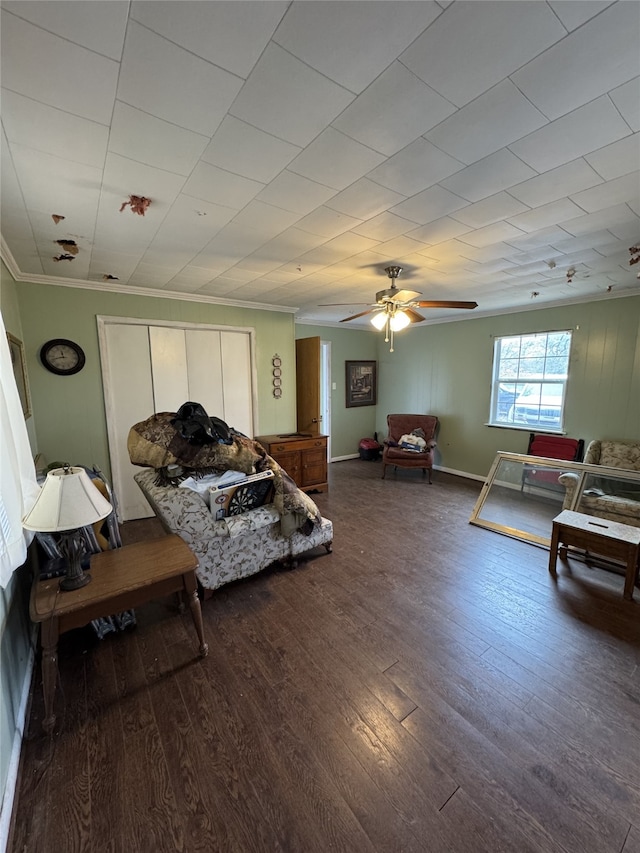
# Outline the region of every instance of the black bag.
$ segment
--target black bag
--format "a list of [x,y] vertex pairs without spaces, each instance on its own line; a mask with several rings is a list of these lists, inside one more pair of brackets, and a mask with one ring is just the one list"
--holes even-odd
[[222,419],[208,416],[202,405],[194,402],[186,402],[180,408],[171,422],[181,436],[191,444],[198,446],[216,443],[228,445],[234,443],[228,426]]

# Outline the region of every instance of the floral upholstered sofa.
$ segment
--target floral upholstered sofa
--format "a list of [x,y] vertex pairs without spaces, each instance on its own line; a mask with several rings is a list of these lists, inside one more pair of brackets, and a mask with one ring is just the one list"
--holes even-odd
[[200,583],[205,590],[213,590],[231,581],[246,577],[258,572],[277,560],[292,562],[299,555],[321,545],[330,553],[332,548],[333,526],[330,520],[320,517],[308,535],[298,529],[287,536],[282,531],[280,514],[273,504],[258,507],[237,515],[216,520],[203,497],[196,491],[174,485],[156,485],[156,470],[147,468],[134,475],[135,480],[167,532],[179,534],[198,558],[199,564],[196,573]]
[[[640,528],[640,441],[606,440],[593,440],[588,446],[584,459],[584,464],[605,466],[608,470],[606,475],[600,478],[590,473],[576,511]],[[580,478],[579,474],[572,472],[565,472],[559,476],[558,481],[566,488],[563,509],[571,509]],[[638,472],[638,479],[616,479],[615,474],[610,469],[619,469]]]

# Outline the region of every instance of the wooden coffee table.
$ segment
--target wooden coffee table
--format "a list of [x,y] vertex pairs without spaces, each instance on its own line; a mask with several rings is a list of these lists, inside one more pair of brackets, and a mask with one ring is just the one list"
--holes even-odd
[[640,528],[635,527],[564,509],[553,521],[549,563],[549,571],[555,576],[558,551],[566,558],[567,546],[572,545],[608,558],[620,560],[626,564],[624,591],[624,599],[632,600],[634,587],[637,580],[640,560]]
[[75,628],[81,627],[98,618],[108,616],[140,605],[150,600],[179,592],[187,594],[199,642],[199,655],[206,656],[209,649],[204,639],[203,624],[195,574],[197,558],[182,539],[175,534],[157,539],[138,543],[92,555],[90,571],[93,580],[82,588],[71,591],[60,591],[59,586],[60,578],[34,582],[31,593],[30,612],[32,621],[39,623],[42,652],[42,675],[45,709],[44,730],[51,731],[55,723],[54,703],[57,674],[57,647],[59,635]]

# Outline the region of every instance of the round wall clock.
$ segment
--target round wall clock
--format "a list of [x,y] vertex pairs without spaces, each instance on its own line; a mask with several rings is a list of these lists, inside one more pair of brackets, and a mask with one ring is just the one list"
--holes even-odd
[[85,366],[85,354],[81,347],[76,343],[67,339],[53,339],[43,344],[40,353],[40,358],[44,367],[56,375],[72,375],[77,373]]

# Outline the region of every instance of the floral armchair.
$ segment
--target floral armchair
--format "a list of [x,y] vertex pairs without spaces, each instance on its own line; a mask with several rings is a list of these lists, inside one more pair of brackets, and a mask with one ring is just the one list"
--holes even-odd
[[[435,436],[438,426],[438,420],[436,416],[417,414],[389,414],[387,417],[388,435],[384,445],[382,478],[385,478],[387,465],[392,465],[396,468],[422,469],[423,475],[428,472],[430,485],[432,481],[431,473],[433,465],[433,450],[436,446]],[[403,436],[411,434],[415,430],[421,430],[424,434],[425,445],[422,452],[403,448],[400,443]]]
[[[616,479],[609,470],[606,476],[599,477],[590,475],[579,501],[577,511],[640,528],[640,487],[638,480]],[[593,440],[588,446],[584,459],[584,464],[605,466],[609,469],[621,469],[627,471],[638,471],[640,481],[640,441],[606,440]],[[566,488],[563,509],[572,509],[580,478],[576,472],[567,472],[559,476],[559,482]]]

